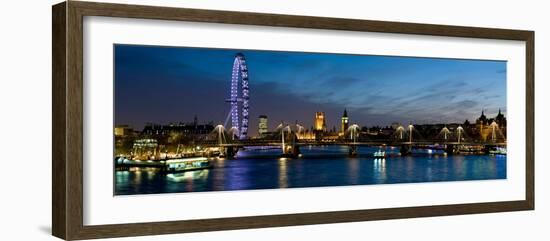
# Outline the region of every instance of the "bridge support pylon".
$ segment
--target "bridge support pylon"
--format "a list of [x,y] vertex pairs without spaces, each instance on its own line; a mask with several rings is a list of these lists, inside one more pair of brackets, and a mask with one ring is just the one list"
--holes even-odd
[[298,157],[301,153],[299,146],[295,145],[296,146],[289,146],[285,147],[285,150],[283,150],[282,157],[287,157],[294,158]]
[[348,157],[356,157],[358,154],[358,150],[356,149],[358,149],[356,145],[350,145],[348,151]]
[[401,144],[400,150],[400,154],[403,156],[410,155],[412,152],[412,145],[403,144],[402,146]]
[[448,145],[450,144],[446,145],[445,151],[447,155],[452,155],[456,153],[456,150],[455,145],[452,144]]
[[299,146],[295,145],[292,147],[292,153],[294,157],[298,157],[301,153],[300,148],[299,150]]
[[291,136],[291,143],[290,141],[289,145],[283,146],[284,149],[283,150],[282,156],[285,157],[295,158],[300,156],[301,152],[299,148],[299,145],[297,145],[297,137],[294,135]]
[[[228,146],[230,147],[225,147],[224,153],[226,158],[229,159],[234,159],[236,154],[238,150],[236,147]],[[222,153],[221,151],[220,153]]]

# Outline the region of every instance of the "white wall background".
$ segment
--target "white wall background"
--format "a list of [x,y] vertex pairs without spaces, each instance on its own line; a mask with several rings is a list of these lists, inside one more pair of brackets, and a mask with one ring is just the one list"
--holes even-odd
[[[447,1],[427,0],[375,1],[371,2],[346,0],[330,1],[308,0],[285,0],[263,1],[242,0],[160,1],[131,0],[118,2],[161,4],[182,7],[278,13],[398,21],[536,30],[536,125],[536,149],[540,151],[536,155],[536,211],[428,218],[289,227],[156,236],[154,240],[240,240],[333,240],[337,239],[360,240],[549,240],[548,224],[550,220],[550,176],[546,174],[550,166],[544,154],[545,148],[550,142],[543,137],[550,136],[548,129],[543,129],[550,114],[544,103],[550,101],[548,96],[550,72],[546,67],[550,64],[550,16],[545,1],[526,0],[510,2],[498,1]],[[0,13],[0,161],[0,240],[57,240],[49,234],[51,229],[51,163],[51,5],[58,1],[8,1],[3,3]],[[150,240],[154,237],[117,238],[117,240]]]

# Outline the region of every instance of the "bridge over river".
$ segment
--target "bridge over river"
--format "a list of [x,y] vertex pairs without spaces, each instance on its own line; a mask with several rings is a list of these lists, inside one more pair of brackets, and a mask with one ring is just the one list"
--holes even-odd
[[402,155],[410,154],[413,148],[425,149],[425,148],[445,150],[446,154],[454,154],[461,150],[461,148],[465,149],[475,147],[478,149],[480,148],[485,151],[495,147],[505,147],[507,142],[496,142],[492,141],[480,142],[470,141],[466,142],[462,141],[420,140],[422,141],[401,141],[389,139],[373,140],[363,140],[327,139],[314,140],[306,139],[291,138],[287,141],[283,140],[261,139],[250,139],[234,140],[223,142],[216,140],[206,140],[195,143],[204,147],[218,147],[224,156],[233,156],[240,148],[261,146],[270,147],[280,147],[283,151],[283,155],[296,156],[300,154],[300,147],[305,146],[327,146],[331,145],[344,146],[348,146],[350,151],[351,156],[357,155],[357,147],[362,146],[399,147]]
[[481,150],[487,152],[493,148],[506,146],[506,139],[496,124],[492,123],[492,132],[489,138],[483,141],[466,136],[464,129],[460,126],[451,132],[447,127],[442,128],[437,135],[432,138],[425,138],[421,137],[412,124],[405,128],[400,126],[386,139],[379,138],[375,139],[369,139],[360,136],[358,125],[351,125],[341,136],[335,137],[324,137],[321,135],[315,138],[304,138],[303,131],[303,127],[297,124],[295,128],[291,128],[290,125],[283,126],[283,124],[279,125],[271,135],[261,138],[241,138],[233,127],[227,132],[223,125],[218,125],[207,139],[195,142],[195,144],[207,147],[216,147],[220,149],[221,155],[232,157],[240,148],[258,146],[280,146],[283,155],[290,156],[299,156],[301,146],[322,146],[333,145],[348,146],[350,156],[357,155],[357,146],[390,146],[399,147],[401,155],[406,155],[410,154],[413,148],[427,148],[442,149],[448,154],[453,154],[463,150]]

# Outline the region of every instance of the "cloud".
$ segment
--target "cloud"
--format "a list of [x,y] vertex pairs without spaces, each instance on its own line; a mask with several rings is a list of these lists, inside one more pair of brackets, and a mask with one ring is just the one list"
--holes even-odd
[[465,87],[468,85],[465,81],[459,80],[455,80],[452,78],[441,81],[439,81],[426,87],[424,90],[430,92],[435,92],[443,90],[454,89],[458,88],[461,89]]
[[484,99],[487,100],[492,99],[499,98],[502,96],[498,94],[496,95],[483,96]]
[[338,77],[334,77],[328,78],[323,81],[323,85],[330,87],[334,87],[345,88],[359,84],[365,85],[369,83],[365,80],[354,77],[344,76],[336,76]]
[[465,108],[467,109],[478,106],[479,104],[478,102],[471,100],[462,100],[464,101],[457,102],[450,105],[449,107],[453,108],[457,108],[457,109],[461,108]]

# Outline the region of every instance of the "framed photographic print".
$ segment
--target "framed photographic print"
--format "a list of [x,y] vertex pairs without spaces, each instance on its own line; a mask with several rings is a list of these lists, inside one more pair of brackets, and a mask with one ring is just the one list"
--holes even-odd
[[68,240],[330,223],[512,211],[534,210],[534,32],[530,31],[314,17],[68,1],[53,6],[53,196],[53,235]]

